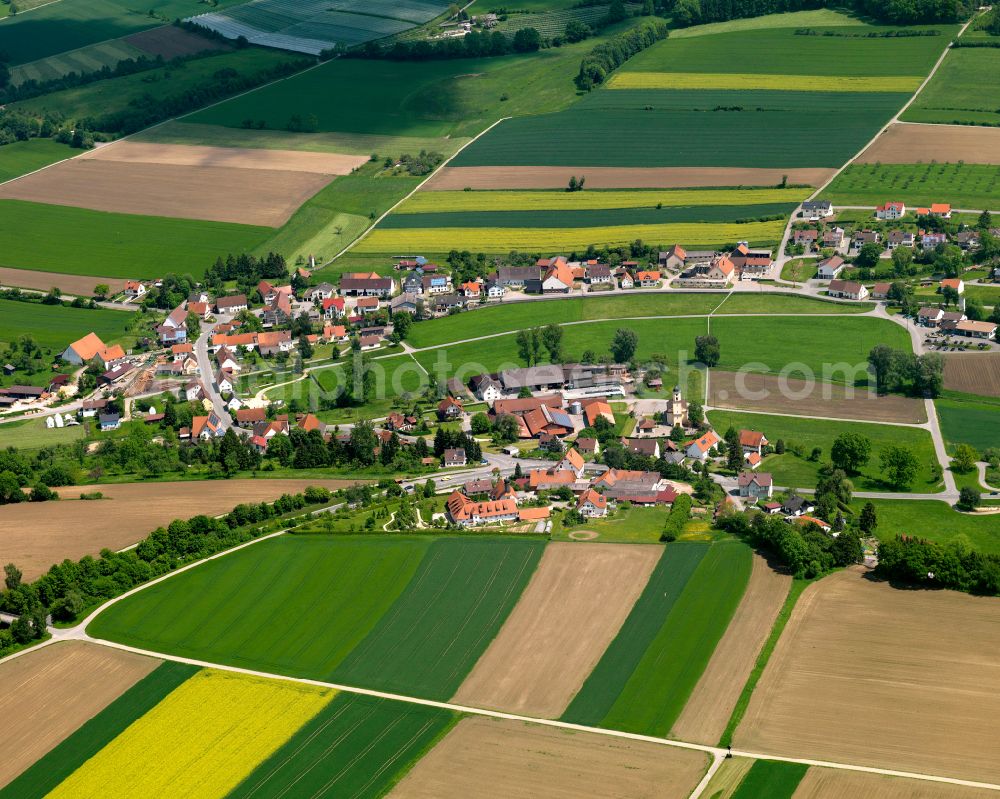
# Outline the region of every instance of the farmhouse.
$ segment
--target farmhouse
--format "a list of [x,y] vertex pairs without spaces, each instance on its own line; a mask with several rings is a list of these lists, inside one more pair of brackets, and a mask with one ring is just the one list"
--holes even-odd
[[885,282],[874,283],[870,293],[873,299],[887,299],[892,284]]
[[580,496],[577,505],[577,511],[583,516],[587,518],[601,518],[607,515],[608,506],[607,499],[601,494],[595,490],[591,489],[586,489]]
[[31,401],[43,398],[46,393],[44,388],[34,386],[16,385],[0,387],[0,395],[6,396],[18,401]]
[[921,307],[918,312],[917,318],[920,325],[928,327],[937,327],[943,319],[943,310],[938,307]]
[[710,430],[697,439],[688,443],[685,448],[685,452],[688,458],[702,462],[707,461],[713,448],[719,444],[721,440],[715,432]]
[[343,297],[332,297],[321,300],[320,307],[323,318],[328,319],[338,319],[344,315],[346,303]]
[[740,243],[729,257],[742,279],[757,279],[765,276],[772,265],[772,251],[763,249],[751,249],[744,243]]
[[660,455],[660,451],[659,442],[653,438],[623,438],[621,442],[624,448],[633,454],[659,459]]
[[514,499],[493,500],[484,502],[475,502],[459,491],[454,491],[448,498],[446,505],[448,517],[452,523],[464,527],[492,524],[514,521],[519,518],[517,504]]
[[290,331],[286,331],[263,332],[256,334],[257,344],[260,353],[265,356],[272,356],[282,352],[289,352],[293,349],[293,344]]
[[519,267],[503,266],[498,269],[496,282],[505,288],[514,289],[523,289],[532,281],[538,282],[540,275],[540,269],[536,266],[525,266]]
[[565,374],[562,366],[558,364],[546,364],[538,366],[505,370],[500,372],[499,377],[505,391],[515,392],[525,388],[532,390],[540,390],[553,389],[562,387],[565,381]]
[[595,262],[589,262],[586,266],[585,280],[588,284],[595,285],[607,285],[612,283],[612,276],[610,267],[608,265]]
[[319,303],[332,297],[336,291],[336,287],[327,282],[323,282],[314,287],[307,289],[303,295],[305,299],[314,303]]
[[225,432],[220,418],[214,412],[207,416],[197,416],[193,417],[190,432],[191,439],[198,439],[207,440],[216,437],[221,437]]
[[559,394],[544,396],[508,399],[496,399],[489,414],[495,418],[504,415],[520,415],[545,406],[556,409],[563,408],[563,397]]
[[477,398],[492,406],[495,402],[503,396],[504,392],[503,386],[496,377],[491,375],[482,374],[474,376],[470,379],[470,387]]
[[589,403],[582,408],[586,423],[588,427],[593,427],[599,418],[604,418],[609,424],[614,425],[615,421],[613,411],[610,405],[606,402],[598,400]]
[[808,251],[815,247],[819,238],[819,232],[816,228],[796,229],[793,234],[793,244],[804,247]]
[[763,455],[763,449],[769,443],[765,435],[761,432],[742,429],[739,432],[739,442],[744,454],[754,453],[758,455]]
[[668,251],[660,251],[658,254],[658,264],[661,269],[678,272],[684,268],[687,255],[684,249],[679,245],[674,244]]
[[438,418],[442,420],[453,420],[461,418],[464,412],[462,402],[451,396],[447,396],[438,403],[437,410]]
[[796,517],[813,512],[815,508],[814,504],[809,500],[797,494],[793,494],[787,498],[782,504],[781,509],[785,516],[790,517]]
[[541,490],[551,490],[566,486],[574,486],[578,480],[574,471],[554,468],[547,469],[535,469],[530,471],[528,475],[528,489],[533,492]]
[[374,272],[369,273],[345,273],[340,279],[340,293],[345,296],[353,296],[362,297],[366,296],[381,297],[387,297],[391,295],[394,283],[392,279],[388,277],[384,278]]
[[140,281],[129,280],[125,282],[123,291],[128,300],[136,300],[146,293],[146,285]]
[[600,446],[599,442],[596,438],[584,437],[578,437],[574,443],[575,448],[582,454],[595,455],[599,454],[600,450]]
[[452,290],[451,280],[449,276],[440,274],[424,274],[421,278],[420,286],[422,293],[429,295],[446,294]]
[[443,465],[446,467],[464,467],[467,463],[467,458],[465,450],[461,448],[450,448],[444,450],[443,457]]
[[583,457],[577,449],[571,447],[565,454],[557,465],[556,469],[572,471],[578,479],[583,475],[585,464]]
[[654,288],[658,286],[660,282],[660,273],[657,271],[640,271],[636,273],[635,280],[641,288]]
[[829,296],[861,301],[866,298],[869,293],[867,288],[861,284],[853,281],[841,280],[832,280],[829,285],[828,292]]
[[61,354],[62,359],[72,364],[81,365],[88,363],[102,351],[106,349],[106,345],[95,333],[91,332],[82,338],[69,345],[65,351]]
[[943,291],[945,289],[953,289],[960,295],[964,293],[965,289],[965,285],[963,280],[959,278],[949,278],[940,280],[939,289]]
[[542,279],[542,293],[567,293],[573,288],[573,275],[565,257],[559,256],[551,259],[542,259],[538,261],[537,266],[545,271]]
[[242,294],[219,297],[215,300],[216,312],[220,314],[236,314],[242,311],[248,310],[249,306],[246,295]]
[[843,258],[837,254],[819,262],[817,266],[817,277],[821,279],[830,280],[836,279],[845,267],[845,262]]
[[833,215],[834,211],[831,201],[825,200],[816,200],[814,201],[806,201],[802,203],[801,208],[802,215],[811,221],[817,221],[823,218],[827,218]]

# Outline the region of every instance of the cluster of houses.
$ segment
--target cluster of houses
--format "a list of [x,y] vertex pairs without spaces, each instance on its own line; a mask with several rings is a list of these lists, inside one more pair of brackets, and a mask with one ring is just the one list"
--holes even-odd
[[683,288],[694,288],[717,289],[732,286],[736,280],[758,280],[768,276],[773,264],[772,250],[750,248],[747,243],[740,243],[732,252],[724,253],[710,250],[688,251],[676,244],[667,251],[659,253],[658,262],[662,270],[677,274],[671,285]]
[[941,331],[942,333],[987,341],[996,340],[998,326],[994,322],[969,320],[962,310],[948,311],[936,306],[921,307],[917,314],[917,321],[919,325]]

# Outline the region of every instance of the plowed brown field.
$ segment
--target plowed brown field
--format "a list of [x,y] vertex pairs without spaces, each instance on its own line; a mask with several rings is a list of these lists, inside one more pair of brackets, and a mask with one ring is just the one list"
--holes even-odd
[[126,281],[118,278],[113,278],[75,275],[0,267],[0,286],[5,286],[46,291],[56,286],[65,294],[87,297],[91,297],[95,286],[102,283],[109,286],[113,294],[122,290]]
[[946,389],[988,396],[1000,397],[1000,353],[971,353],[961,354],[945,355],[944,385]]
[[101,211],[225,222],[276,227],[284,224],[299,206],[330,182],[330,175],[288,171],[120,162],[92,159],[73,159],[5,184],[0,190],[0,198],[85,208]]
[[998,792],[950,784],[898,778],[869,773],[813,767],[808,771],[795,792],[792,799],[996,799]]
[[735,373],[712,370],[709,382],[709,404],[714,407],[795,415],[835,417],[849,420],[862,419],[881,422],[908,423],[926,423],[926,414],[922,400],[897,395],[879,396],[863,388],[849,389],[840,384],[818,382],[808,383],[802,379],[752,373]]
[[774,571],[762,557],[755,555],[749,584],[729,625],[672,731],[672,736],[679,739],[716,746],[725,729],[737,701],[788,593],[792,577]]
[[977,597],[951,591],[898,590],[885,583],[870,581],[858,570],[848,570],[820,580],[804,591],[753,695],[734,741],[734,749],[1000,783],[1000,759],[995,755],[1000,728],[1000,599]]
[[139,32],[123,38],[125,42],[153,56],[161,56],[167,60],[183,56],[191,55],[209,50],[215,51],[232,50],[232,46],[222,41],[209,38],[173,25],[166,25],[161,27]]
[[527,189],[564,188],[571,176],[585,175],[588,188],[656,188],[722,186],[771,186],[779,184],[787,174],[788,183],[821,186],[834,174],[835,170],[822,168],[790,169],[699,167],[635,168],[589,167],[515,167],[444,167],[425,184],[424,190],[503,189]]
[[523,799],[681,799],[689,795],[710,764],[707,755],[698,751],[589,733],[578,733],[550,727],[483,717],[464,718],[388,795],[393,799]]
[[[143,483],[58,488],[61,501],[0,506],[0,562],[17,564],[28,581],[40,576],[52,565],[66,558],[77,559],[87,554],[96,554],[103,548],[118,550],[136,543],[153,530],[178,518],[188,518],[197,514],[217,515],[226,513],[239,503],[270,501],[285,493],[296,493],[311,485],[321,485],[333,490],[353,483],[345,480],[262,480],[244,479],[231,481]],[[80,501],[80,492],[101,491],[106,499],[98,501]]]
[[987,127],[894,123],[857,159],[857,163],[895,163],[910,164],[921,162],[937,161],[954,163],[960,161],[977,164],[1000,164],[1000,128]]
[[0,664],[0,753],[0,787],[4,786],[159,665],[161,661],[127,652],[83,642],[69,641],[52,644]]
[[630,546],[610,544],[581,545],[563,542],[549,544],[526,590],[498,635],[454,696],[452,702],[551,719],[562,714],[623,624],[663,551],[660,546]]

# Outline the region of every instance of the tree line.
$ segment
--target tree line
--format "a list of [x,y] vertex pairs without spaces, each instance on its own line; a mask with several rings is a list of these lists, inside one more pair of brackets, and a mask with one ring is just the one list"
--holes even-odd
[[666,38],[669,34],[669,27],[663,19],[647,19],[634,27],[593,48],[582,60],[575,82],[580,90],[589,90],[605,81],[608,75],[639,52]]
[[968,593],[992,596],[1000,595],[1000,556],[978,552],[959,542],[939,543],[920,538],[898,536],[892,540],[882,541],[878,548],[878,564],[875,571],[878,575],[894,582],[906,585],[952,589]]
[[668,0],[664,4],[664,9],[673,19],[675,24],[683,27],[700,24],[760,16],[770,14],[822,8],[849,8],[882,22],[905,25],[912,24],[951,23],[968,17],[978,4],[969,0]]

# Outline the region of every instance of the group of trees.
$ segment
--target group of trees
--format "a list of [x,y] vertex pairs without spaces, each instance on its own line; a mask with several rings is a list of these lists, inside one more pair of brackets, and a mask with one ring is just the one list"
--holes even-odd
[[235,256],[231,254],[224,260],[220,257],[205,271],[204,284],[217,291],[225,281],[236,281],[241,290],[252,292],[261,279],[284,281],[288,279],[288,266],[283,256],[274,252],[270,252],[265,256],[259,258],[244,252]]
[[[872,451],[872,441],[860,433],[843,433],[836,437],[831,448],[830,457],[833,469],[843,473],[844,477],[858,475],[863,467],[870,462]],[[889,485],[900,490],[905,490],[911,485],[919,470],[919,462],[912,450],[907,447],[889,444],[881,449],[879,459],[883,480]],[[843,503],[849,501],[849,497]]]
[[482,450],[480,444],[470,435],[460,430],[453,431],[438,426],[433,441],[433,454],[440,459],[447,449],[464,449],[468,463],[479,463],[482,459]]
[[593,48],[582,60],[576,80],[577,87],[583,90],[589,90],[603,83],[609,74],[636,54],[668,36],[669,30],[667,23],[659,19],[647,19],[630,29]]
[[666,13],[672,16],[676,24],[684,26],[759,16],[768,14],[828,7],[834,8],[851,7],[864,14],[884,22],[896,24],[950,23],[967,17],[976,6],[971,0],[846,0],[760,0],[667,0],[664,4]]
[[325,488],[309,487],[301,494],[285,494],[271,504],[264,503],[239,505],[221,519],[200,515],[184,520],[176,520],[166,527],[156,529],[133,549],[123,552],[102,551],[99,557],[85,556],[76,562],[65,560],[32,583],[23,583],[20,570],[10,563],[5,569],[5,589],[0,595],[0,610],[19,616],[9,630],[0,630],[0,657],[8,653],[13,646],[44,636],[46,615],[51,614],[56,621],[72,621],[88,608],[178,567],[257,537],[263,530],[252,526],[318,503],[329,502],[331,494]]
[[562,347],[563,329],[554,323],[543,328],[539,327],[520,330],[515,337],[520,357],[530,366],[546,360],[551,363],[562,363],[564,354]]
[[1000,595],[1000,556],[993,554],[984,554],[970,549],[961,542],[939,543],[919,538],[897,536],[893,539],[880,542],[878,549],[878,562],[876,574],[887,579],[904,584],[957,590],[969,593],[993,596]]
[[907,350],[898,350],[886,344],[878,344],[869,353],[868,362],[875,376],[878,393],[906,392],[933,397],[938,396],[943,386],[944,357],[937,353],[929,353],[918,356]]

